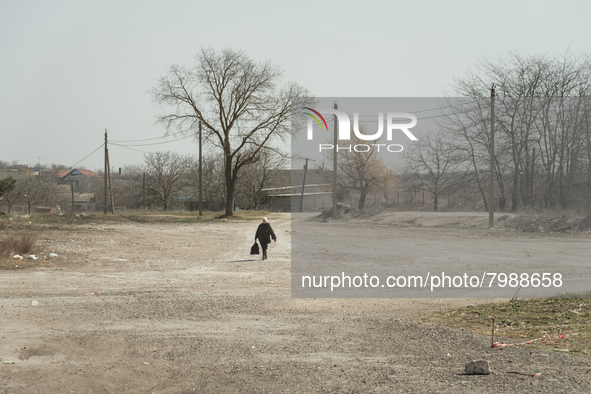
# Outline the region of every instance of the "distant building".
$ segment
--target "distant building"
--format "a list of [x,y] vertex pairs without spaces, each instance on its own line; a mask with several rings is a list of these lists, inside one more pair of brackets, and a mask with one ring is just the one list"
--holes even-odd
[[78,185],[79,181],[84,179],[91,178],[100,178],[100,176],[94,172],[90,170],[78,169],[69,169],[65,170],[61,170],[54,176],[58,184],[70,184],[74,183],[74,184]]
[[35,213],[52,214],[57,214],[58,212],[56,208],[54,207],[47,207],[37,206],[34,211]]
[[10,177],[18,181],[34,179],[34,168],[28,168],[25,166],[18,166],[18,168],[0,169],[0,180]]

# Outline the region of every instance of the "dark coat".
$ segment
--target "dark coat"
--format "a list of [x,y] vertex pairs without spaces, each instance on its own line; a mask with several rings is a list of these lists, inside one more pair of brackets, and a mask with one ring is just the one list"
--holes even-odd
[[271,237],[274,241],[275,240],[277,239],[275,234],[269,223],[261,223],[258,227],[257,232],[256,230],[255,240],[258,239],[261,244],[267,244],[271,243]]

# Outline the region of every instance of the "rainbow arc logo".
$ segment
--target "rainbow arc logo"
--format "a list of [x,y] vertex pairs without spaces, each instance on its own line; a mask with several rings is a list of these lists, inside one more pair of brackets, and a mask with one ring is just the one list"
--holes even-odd
[[[320,127],[321,131],[323,129],[322,124],[319,120],[321,119],[325,126],[327,131],[328,131],[328,127],[326,122],[323,116],[317,111],[311,108],[307,107],[301,107],[304,109],[313,112],[314,114],[305,111],[301,111],[305,114],[311,117],[317,122]],[[314,116],[317,115],[318,117]],[[320,119],[318,119],[319,116]]]

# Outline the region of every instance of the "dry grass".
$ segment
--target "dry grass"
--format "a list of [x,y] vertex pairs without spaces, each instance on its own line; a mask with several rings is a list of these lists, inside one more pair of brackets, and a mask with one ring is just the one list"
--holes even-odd
[[554,335],[566,334],[570,335],[567,339],[534,341],[530,346],[535,347],[552,347],[573,353],[591,354],[591,298],[551,298],[518,300],[511,302],[484,304],[440,312],[430,317],[425,321],[435,324],[461,328],[491,336],[493,317],[495,322],[495,340],[504,343],[520,343],[547,335],[554,339]]
[[17,249],[18,253],[23,254],[27,254],[32,251],[34,246],[36,242],[36,237],[30,234],[25,234],[21,235],[21,236],[17,243]]
[[26,233],[19,236],[15,236],[13,235],[9,236],[0,242],[0,257],[8,257],[14,253],[22,254],[26,254],[30,253],[33,249],[36,242],[36,236]]

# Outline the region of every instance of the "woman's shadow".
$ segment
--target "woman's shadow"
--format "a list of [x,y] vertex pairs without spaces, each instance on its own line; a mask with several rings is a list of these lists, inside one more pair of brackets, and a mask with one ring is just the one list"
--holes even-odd
[[259,259],[243,259],[245,260],[241,260],[229,261],[229,263],[235,263],[244,262],[255,261],[259,261]]

